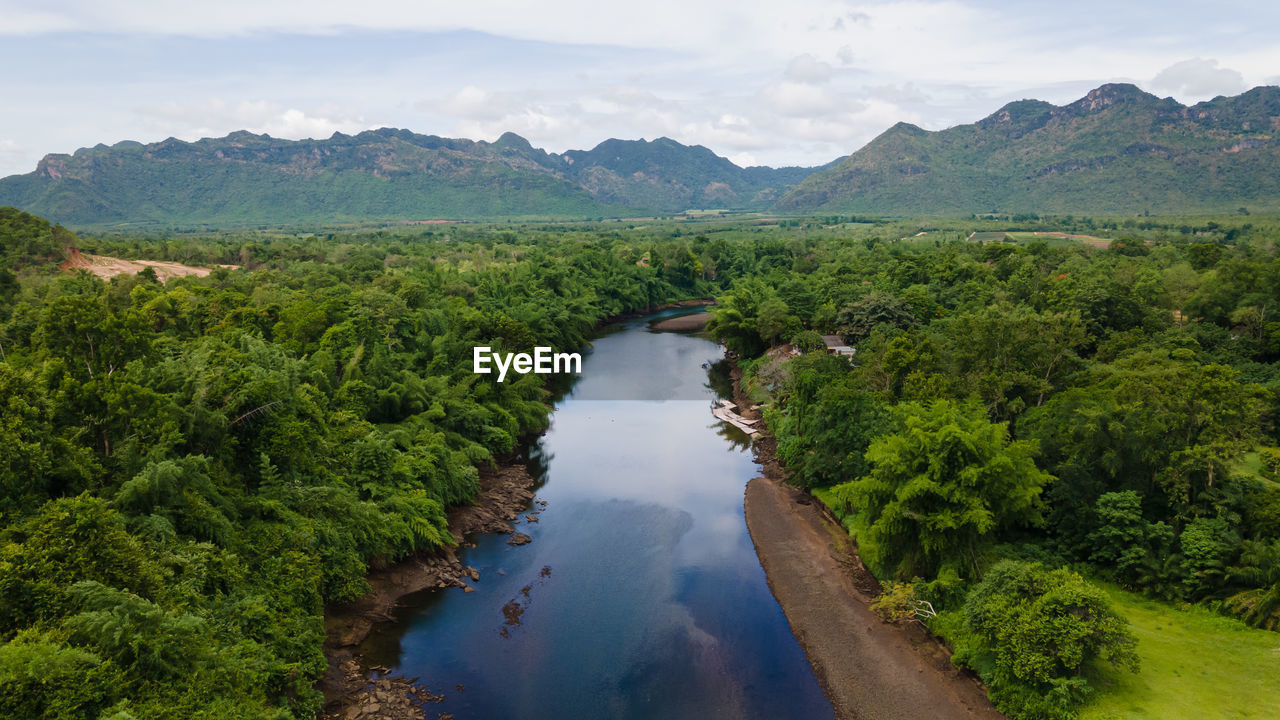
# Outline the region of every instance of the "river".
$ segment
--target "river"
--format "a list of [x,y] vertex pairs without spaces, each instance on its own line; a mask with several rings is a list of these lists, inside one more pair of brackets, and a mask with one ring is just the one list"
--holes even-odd
[[449,712],[464,720],[599,718],[830,718],[834,714],[768,586],[743,520],[743,493],[746,482],[760,473],[743,434],[711,416],[719,384],[703,365],[721,358],[720,347],[700,336],[652,331],[648,317],[615,325],[583,353],[583,373],[556,405],[550,429],[529,451],[530,466],[541,482],[533,509],[538,522],[522,521],[516,528],[533,539],[527,546],[511,547],[506,536],[476,536],[461,560],[481,572],[470,593],[457,588],[423,593],[408,599],[394,623],[385,623],[360,649],[367,663],[389,667],[390,674],[414,678],[446,699],[427,708],[428,719]]

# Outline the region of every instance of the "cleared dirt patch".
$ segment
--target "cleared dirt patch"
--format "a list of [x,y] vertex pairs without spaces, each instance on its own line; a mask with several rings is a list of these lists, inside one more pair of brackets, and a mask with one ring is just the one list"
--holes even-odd
[[[213,268],[184,265],[178,262],[146,260],[125,260],[108,256],[104,256],[82,253],[77,249],[73,248],[68,251],[68,259],[58,266],[61,270],[72,272],[84,270],[98,277],[105,279],[124,274],[136,274],[148,267],[153,269],[161,283],[175,277],[189,276],[204,277],[210,274]],[[219,267],[238,269],[236,265],[220,265]]]

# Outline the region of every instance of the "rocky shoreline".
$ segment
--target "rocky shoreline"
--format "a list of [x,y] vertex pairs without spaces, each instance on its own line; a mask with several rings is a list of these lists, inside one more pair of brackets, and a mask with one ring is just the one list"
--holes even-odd
[[[451,508],[446,517],[456,545],[404,559],[386,567],[374,567],[367,577],[372,590],[353,602],[325,607],[326,640],[323,648],[329,666],[317,686],[324,694],[323,720],[425,720],[428,705],[444,699],[411,679],[380,676],[385,669],[373,668],[373,674],[364,671],[356,648],[366,639],[378,623],[395,621],[393,613],[403,597],[425,590],[458,587],[469,591],[468,581],[479,580],[479,571],[460,562],[456,552],[472,533],[508,534],[508,543],[516,547],[530,542],[530,536],[515,531],[515,524],[534,501],[534,479],[523,465],[512,464],[481,473],[481,491],[474,504]],[[715,299],[690,299],[659,304],[643,310],[623,313],[603,319],[596,328],[670,309],[715,304]],[[537,522],[536,509],[524,516],[527,522]],[[452,720],[449,714],[437,714],[438,720]]]
[[[378,623],[394,620],[393,611],[403,597],[423,590],[456,587],[469,589],[468,582],[479,580],[479,572],[458,560],[457,551],[472,533],[509,534],[512,546],[529,543],[529,536],[516,532],[514,525],[533,503],[535,480],[523,465],[510,465],[480,474],[481,491],[474,504],[450,509],[447,523],[456,544],[431,553],[412,556],[387,567],[375,568],[369,575],[370,592],[350,603],[328,606],[325,613],[326,639],[324,649],[329,667],[318,686],[325,694],[324,720],[423,720],[427,715],[426,706],[444,699],[411,680],[395,677],[372,677],[363,671],[355,648],[366,639]],[[433,717],[449,720],[450,715],[442,714]]]

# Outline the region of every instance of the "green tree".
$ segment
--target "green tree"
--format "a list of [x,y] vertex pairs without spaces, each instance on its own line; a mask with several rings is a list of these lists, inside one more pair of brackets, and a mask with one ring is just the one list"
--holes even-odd
[[1137,673],[1139,665],[1136,640],[1103,591],[1067,569],[1047,570],[1037,563],[1004,561],[991,568],[966,599],[963,611],[966,626],[980,638],[977,646],[957,655],[958,663],[974,664],[978,655],[987,654],[993,658],[992,668],[984,678],[990,686],[992,700],[1002,712],[1018,718],[1070,718],[1089,690],[1082,673],[1089,663],[1100,660]]
[[838,317],[839,333],[846,342],[854,344],[868,336],[875,327],[882,325],[901,328],[915,327],[916,319],[910,308],[904,301],[889,293],[878,291],[874,291],[843,308]]
[[68,589],[76,582],[92,580],[111,587],[128,588],[145,596],[155,595],[162,587],[160,567],[147,555],[144,545],[126,531],[123,518],[100,499],[83,495],[47,502],[36,515],[5,530],[0,548],[0,636],[5,637],[24,627],[52,622],[67,613],[73,607]]
[[981,311],[959,315],[946,325],[946,357],[951,370],[949,375],[977,394],[993,419],[1012,420],[1028,407],[1041,405],[1073,369],[1075,351],[1085,340],[1084,326],[1075,312],[1038,313],[1024,306],[1013,306],[1003,303],[989,306]]
[[[729,350],[745,357],[756,357],[765,351],[769,345],[761,334],[761,312],[768,302],[775,299],[772,289],[757,279],[735,284],[734,290],[724,297],[711,310],[713,316],[706,329],[714,337],[724,342]],[[772,331],[777,313],[775,305],[766,316],[765,328]],[[779,322],[778,331],[785,329]],[[785,305],[783,305],[783,313],[785,317]]]
[[983,554],[1000,532],[1040,522],[1040,493],[1053,478],[1035,467],[1033,442],[1010,440],[1006,424],[990,422],[976,409],[941,399],[929,404],[905,403],[893,409],[894,430],[872,442],[866,456],[872,467],[867,475],[835,488],[836,496],[849,504],[858,516],[865,557],[881,575],[937,577],[943,570],[964,577],[976,577],[981,567]]
[[1182,575],[1166,579],[1165,563],[1171,554],[1174,538],[1173,528],[1163,522],[1149,523],[1143,515],[1140,496],[1136,491],[1104,493],[1094,505],[1095,529],[1087,535],[1088,544],[1092,549],[1089,560],[1098,565],[1122,584],[1131,588],[1143,586],[1153,589],[1157,584],[1164,593],[1171,590],[1168,581],[1177,581]]
[[850,371],[847,360],[823,354],[793,359],[787,365],[790,377],[783,403],[767,411],[768,423],[778,440],[778,455],[792,472],[791,482],[805,488],[832,486],[862,476],[868,469],[866,454],[871,441],[888,427],[885,413],[872,395],[861,388],[857,376]]

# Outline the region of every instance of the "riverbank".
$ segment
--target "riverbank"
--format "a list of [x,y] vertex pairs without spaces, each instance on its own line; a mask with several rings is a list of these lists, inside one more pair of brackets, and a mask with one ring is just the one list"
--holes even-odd
[[511,545],[528,543],[528,537],[515,531],[514,525],[533,501],[535,480],[522,465],[512,465],[481,473],[481,491],[474,504],[454,507],[448,511],[448,524],[456,546],[441,548],[430,554],[418,554],[386,567],[373,569],[367,577],[372,590],[353,602],[325,607],[326,639],[324,649],[329,668],[318,686],[325,694],[324,718],[350,720],[363,717],[376,717],[391,720],[416,720],[426,716],[419,706],[439,698],[404,678],[371,679],[361,668],[360,658],[355,649],[379,623],[395,620],[392,612],[404,596],[424,590],[457,587],[471,591],[466,583],[478,581],[480,572],[459,562],[456,551],[471,533],[512,534]]
[[[745,494],[746,523],[769,585],[840,719],[879,720],[930,718],[941,720],[997,720],[1004,717],[993,708],[977,680],[951,665],[949,651],[918,624],[894,625],[883,622],[869,607],[881,590],[878,581],[865,569],[845,528],[815,498],[785,484],[786,470],[775,456],[776,441],[765,431],[752,443],[765,476],[749,481]],[[735,397],[744,417],[760,417],[741,391],[741,370],[732,368]]]
[[666,310],[691,307],[716,305],[715,298],[700,298],[666,302],[643,309],[621,313],[604,318],[595,325],[597,330],[619,322],[641,318]]
[[658,331],[677,332],[697,332],[703,330],[712,317],[711,313],[704,312],[682,315],[665,319],[653,324],[651,328]]
[[[329,605],[325,609],[325,655],[329,666],[317,686],[324,694],[323,719],[332,720],[378,717],[393,720],[425,718],[423,704],[443,699],[402,677],[373,677],[356,650],[379,623],[395,621],[393,612],[405,596],[426,590],[456,587],[472,592],[466,583],[478,581],[479,571],[458,561],[457,550],[471,533],[510,534],[509,544],[520,545],[529,542],[529,537],[514,530],[514,525],[533,500],[535,480],[521,464],[481,472],[481,490],[473,505],[453,507],[447,512],[448,526],[455,540],[455,546],[409,557],[389,566],[373,568],[367,577],[371,590],[351,603]],[[596,329],[665,310],[714,304],[714,298],[674,301],[605,318],[597,324]],[[530,515],[536,521],[536,509]]]

